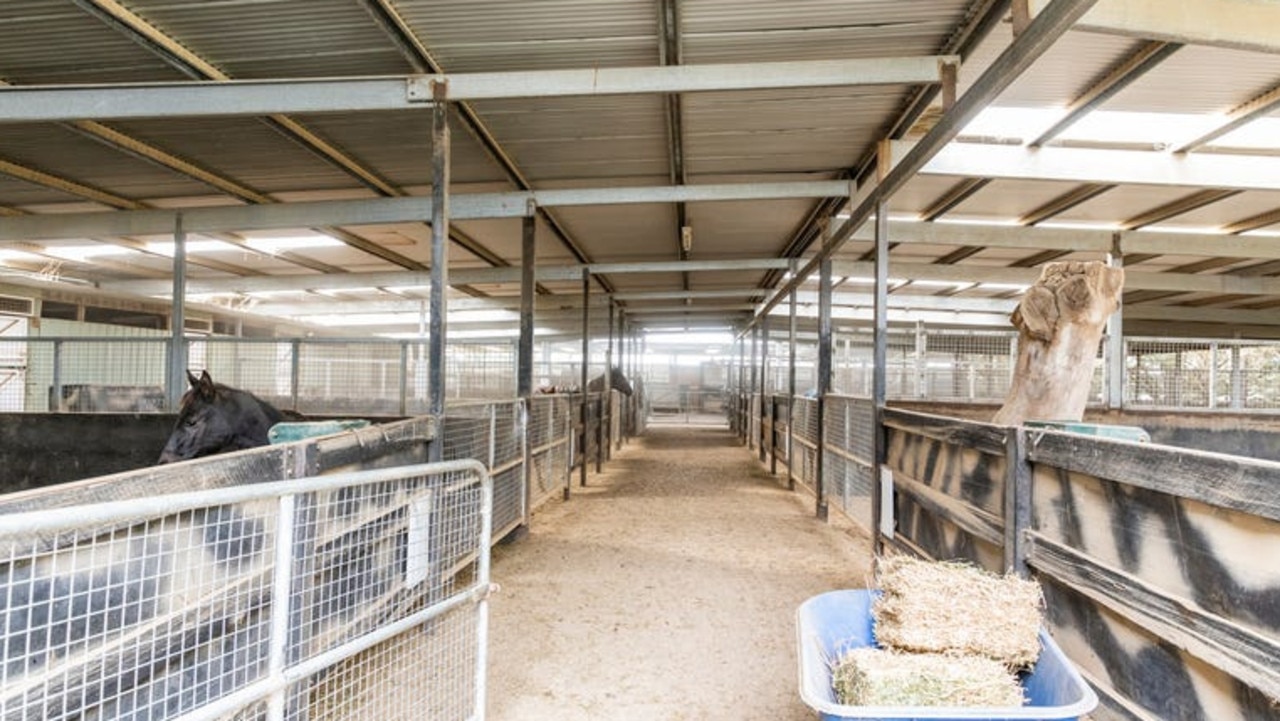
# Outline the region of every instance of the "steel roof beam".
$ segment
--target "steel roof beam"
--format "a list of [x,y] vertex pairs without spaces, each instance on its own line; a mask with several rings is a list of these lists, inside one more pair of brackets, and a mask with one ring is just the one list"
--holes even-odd
[[[752,325],[764,314],[783,301],[787,294],[846,242],[851,235],[865,223],[882,203],[896,192],[928,163],[931,157],[957,136],[961,130],[1010,85],[1078,19],[1093,4],[1094,0],[1052,0],[1049,4],[987,69],[910,151],[851,209],[849,218],[792,279],[778,289],[753,320]],[[977,172],[964,175],[982,177],[987,173]]]
[[[1001,23],[1010,6],[1010,0],[989,0],[975,6],[968,19],[940,48],[942,54],[957,54],[965,62],[995,27]],[[780,257],[798,258],[820,237],[824,223],[850,202],[846,197],[825,198],[814,206],[783,248]],[[902,113],[876,136],[893,139],[901,139],[930,107],[942,90],[941,85],[931,84],[918,87],[905,104]],[[852,185],[863,185],[876,165],[877,147],[873,144],[855,166],[845,170],[839,177],[850,180]],[[762,287],[773,288],[782,277],[782,272],[770,272],[764,279]]]
[[[187,76],[197,80],[224,83],[233,81],[228,75],[175,38],[115,0],[74,0],[75,4],[113,29],[139,44]],[[406,194],[380,175],[293,118],[278,113],[263,115],[261,121],[379,194],[394,197]],[[81,120],[74,123],[81,131],[128,152],[142,152],[151,159],[230,194],[253,203],[272,202],[269,198],[230,180],[194,166],[185,167],[181,161],[99,123]],[[424,264],[346,231],[307,224],[299,227],[310,227],[333,236],[352,247],[409,270],[425,270]],[[480,258],[494,264],[490,253],[474,240],[459,233],[451,233],[450,238]],[[283,259],[314,269],[318,266],[313,262],[301,262],[302,255],[293,254]]]
[[[0,240],[32,240],[132,234],[169,234],[179,212],[188,231],[199,233],[228,230],[252,230],[412,222],[431,217],[432,200],[427,196],[325,201],[109,212],[28,215],[17,218],[0,218]],[[523,191],[503,193],[454,194],[450,199],[450,217],[455,220],[513,218],[527,216],[530,203],[552,207],[560,206],[783,199],[827,196],[847,192],[848,184],[838,181],[787,181],[789,182]],[[497,265],[493,259],[477,253],[482,259]]]
[[[1148,38],[1181,43],[1227,47],[1272,53],[1280,52],[1280,38],[1274,30],[1280,26],[1280,4],[1252,0],[1201,0],[1173,5],[1167,0],[1099,0],[1094,8],[1079,20],[1077,29],[1134,37]],[[1032,13],[1040,12],[1050,4],[1050,0],[1029,0]]]
[[958,62],[958,58],[947,56],[913,57],[615,68],[286,80],[236,80],[171,83],[127,83],[93,86],[25,86],[0,88],[0,122],[54,122],[99,119],[236,116],[272,116],[286,114],[422,109],[429,106],[433,83],[448,82],[450,101],[511,98],[531,98],[847,86],[879,84],[939,83],[941,64]]
[[[430,284],[430,273],[393,271],[385,272],[326,275],[316,274],[225,279],[190,279],[187,284],[187,294],[242,293],[293,290],[338,290],[350,288],[426,286]],[[712,272],[755,272],[789,267],[789,260],[769,258],[759,259],[656,262],[650,263],[601,263],[586,265],[541,266],[535,269],[537,279],[543,281],[579,281],[584,268],[593,274]],[[494,268],[450,269],[450,282],[455,285],[477,285],[497,283],[519,283],[520,268]],[[144,281],[131,281],[115,283],[102,283],[102,287],[148,295],[165,296],[172,290],[169,284]]]
[[1153,41],[1146,43],[1132,55],[1122,61],[1105,76],[1079,96],[1068,106],[1066,115],[1028,144],[1032,147],[1040,147],[1046,144],[1152,69],[1182,47],[1182,44]]
[[[1019,180],[1069,181],[1102,184],[1138,184],[1179,187],[1206,187],[1230,190],[1280,190],[1280,158],[1259,155],[1177,154],[1164,152],[1085,148],[1044,147],[1036,149],[1013,146],[972,143],[951,143],[937,152],[918,172],[925,175],[948,175]],[[911,147],[911,143],[895,144],[895,155]]]
[[[389,0],[360,0],[375,22],[393,42],[406,60],[417,72],[443,74],[442,66]],[[532,185],[469,103],[455,100],[452,107],[480,144],[513,184],[521,190],[532,190]],[[539,207],[536,212],[541,216],[559,241],[578,262],[589,263],[591,259],[553,213]],[[467,247],[463,239],[471,241],[470,253],[483,247],[452,227],[450,236]],[[597,282],[607,290],[612,290],[611,284],[604,277],[597,277]],[[535,290],[542,295],[548,291],[538,285]],[[503,266],[509,263],[490,261],[491,265]]]

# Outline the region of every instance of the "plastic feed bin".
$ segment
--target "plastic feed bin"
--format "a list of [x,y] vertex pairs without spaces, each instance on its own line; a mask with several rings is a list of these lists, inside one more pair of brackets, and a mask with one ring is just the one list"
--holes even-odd
[[363,428],[371,425],[370,421],[362,419],[344,420],[284,422],[273,425],[268,432],[268,439],[270,444],[279,444],[286,443]]
[[1097,705],[1097,697],[1046,632],[1041,630],[1042,654],[1033,671],[1022,680],[1029,703],[1018,708],[898,707],[851,706],[837,703],[832,686],[830,663],[848,649],[875,644],[871,604],[877,592],[869,590],[840,590],[815,596],[803,603],[797,611],[797,624],[800,692],[803,702],[817,710],[823,720],[855,719],[864,720],[886,719],[955,720],[990,719],[1052,720],[1077,719]]
[[1089,423],[1069,421],[1053,421],[1032,420],[1022,423],[1026,428],[1062,431],[1110,439],[1145,443],[1150,441],[1150,436],[1146,430],[1140,427]]

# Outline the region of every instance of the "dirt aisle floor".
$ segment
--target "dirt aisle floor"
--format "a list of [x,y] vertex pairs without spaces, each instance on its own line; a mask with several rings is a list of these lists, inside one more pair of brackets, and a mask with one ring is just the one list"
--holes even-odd
[[810,720],[817,716],[798,698],[794,619],[796,607],[810,596],[832,589],[865,586],[868,578],[869,542],[855,527],[817,522],[808,493],[790,491],[725,429],[658,426],[617,453],[603,474],[590,474],[587,489],[574,485],[571,502],[552,501],[534,515],[527,538],[494,550],[493,578],[502,588],[491,601],[488,713],[496,721],[570,721],[580,719],[729,719]]

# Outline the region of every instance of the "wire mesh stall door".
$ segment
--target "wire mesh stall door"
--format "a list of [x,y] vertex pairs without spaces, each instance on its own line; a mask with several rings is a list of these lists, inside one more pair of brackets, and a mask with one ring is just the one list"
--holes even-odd
[[482,465],[467,461],[367,471],[0,516],[0,598],[5,599],[0,640],[0,719],[11,720],[62,719],[257,719],[315,721],[330,719],[469,719],[483,716],[483,678],[492,488]]

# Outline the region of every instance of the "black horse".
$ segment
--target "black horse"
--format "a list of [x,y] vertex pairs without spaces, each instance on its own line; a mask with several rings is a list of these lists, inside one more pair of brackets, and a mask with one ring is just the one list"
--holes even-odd
[[215,383],[207,371],[202,371],[198,378],[188,370],[189,389],[182,397],[177,422],[158,460],[162,464],[260,446],[268,445],[268,432],[273,425],[292,418],[249,392]]
[[[633,388],[620,367],[615,365],[611,367],[608,376],[608,387],[612,390],[616,390],[627,396],[632,396]],[[578,393],[580,388],[576,385],[554,385],[539,388],[538,392],[544,394],[567,393]],[[604,391],[606,386],[606,375],[602,374],[588,382],[587,393],[598,393]]]

